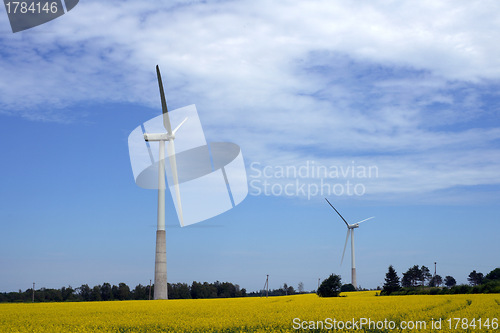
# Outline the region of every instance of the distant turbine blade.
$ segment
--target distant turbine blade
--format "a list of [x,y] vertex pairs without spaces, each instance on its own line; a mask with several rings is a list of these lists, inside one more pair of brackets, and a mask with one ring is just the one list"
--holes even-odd
[[173,179],[177,204],[179,219],[182,227],[183,226],[184,226],[182,206],[178,179],[176,159],[175,152],[174,140],[170,140],[167,146],[167,151],[169,158]]
[[358,224],[366,221],[374,218],[375,217],[370,217],[368,218],[363,220],[355,223],[356,224]]
[[173,130],[172,134],[175,135],[176,133],[179,129],[188,119],[188,117],[187,117]]
[[164,126],[167,131],[167,132],[171,136],[172,132],[170,121],[168,114],[168,110],[165,97],[163,85],[159,68],[157,64],[156,68],[161,99],[163,116],[163,122]]
[[340,216],[347,226],[349,229],[349,225],[346,221],[342,216],[335,208],[328,200],[328,199],[325,198],[325,199],[329,204],[337,213]]
[[348,241],[349,236],[351,229],[348,229],[347,231],[346,240],[343,252],[341,262],[341,266],[342,264],[345,253],[346,248]]

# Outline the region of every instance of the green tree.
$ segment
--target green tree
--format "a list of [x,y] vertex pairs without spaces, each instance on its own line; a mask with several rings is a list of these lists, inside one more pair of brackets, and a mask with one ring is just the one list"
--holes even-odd
[[341,277],[337,275],[333,274],[331,274],[328,278],[323,281],[317,291],[318,296],[323,297],[338,297],[340,293],[341,285],[342,287],[341,281]]
[[121,300],[128,300],[130,297],[130,288],[124,283],[119,283],[118,290],[118,299]]
[[235,292],[235,297],[239,297],[246,296],[246,290],[239,288],[241,287],[237,284],[234,284],[235,289],[236,293]]
[[83,285],[78,288],[77,287],[77,292],[80,297],[82,301],[90,301],[91,299],[91,291],[92,291],[88,285],[87,284],[83,284]]
[[482,273],[478,273],[474,270],[469,274],[468,279],[469,283],[473,286],[475,286],[481,284],[483,281],[484,277]]
[[388,272],[386,273],[385,282],[383,286],[383,290],[384,294],[390,295],[392,292],[397,291],[400,289],[400,281],[398,276],[397,273],[392,265],[390,265],[388,269]]
[[203,285],[204,284],[194,281],[193,282],[191,286],[191,295],[192,299],[207,298],[205,292]]
[[94,286],[91,293],[91,301],[100,301],[102,300],[101,293],[101,286],[99,285],[95,286]]
[[108,301],[112,299],[112,288],[110,284],[108,283],[103,283],[103,284],[101,287],[101,299],[104,301]]
[[131,298],[137,300],[147,300],[149,296],[149,286],[144,286],[141,284],[140,284],[136,286],[131,293]]
[[356,291],[356,288],[350,283],[348,284],[346,284],[342,285],[341,290],[341,292],[349,292]]
[[496,268],[486,275],[486,279],[491,280],[500,280],[500,268]]
[[206,291],[207,289],[208,293],[208,298],[215,298],[217,297],[217,293],[218,291],[216,286],[212,283],[204,282],[203,285]]
[[422,272],[418,265],[414,265],[414,266],[410,268],[407,272],[403,273],[403,277],[401,281],[402,286],[405,287],[415,287],[417,284],[422,278]]
[[447,287],[450,288],[456,285],[456,280],[451,276],[446,276],[444,282]]
[[217,287],[216,287],[212,284],[205,282],[203,284],[200,282],[193,281],[192,285],[191,286],[191,296],[193,299],[208,298],[216,298],[217,296]]
[[443,282],[442,277],[440,275],[436,275],[432,277],[429,282],[429,286],[434,287],[439,287]]
[[168,289],[168,295],[170,299],[190,299],[191,297],[191,293],[189,285],[185,283],[177,283],[173,284],[167,283]]
[[111,299],[119,299],[119,291],[118,286],[114,285],[112,285],[111,290]]
[[74,289],[70,286],[67,287],[69,288],[63,287],[61,288],[61,292],[62,300],[65,301],[69,301],[74,299]]
[[224,282],[222,283],[218,281],[217,280],[214,284],[214,285],[217,289],[217,297],[224,298],[235,297],[236,295],[236,289],[234,285],[232,283],[228,282]]
[[420,269],[420,277],[421,285],[424,286],[426,281],[431,281],[429,280],[433,277],[432,276],[430,272],[429,268],[423,265],[422,266]]

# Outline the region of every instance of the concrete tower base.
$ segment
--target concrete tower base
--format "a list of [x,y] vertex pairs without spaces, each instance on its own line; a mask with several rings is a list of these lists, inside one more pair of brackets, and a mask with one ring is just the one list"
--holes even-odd
[[351,282],[355,289],[357,290],[358,288],[356,278],[356,268],[352,268],[352,276],[351,281],[353,282]]
[[166,235],[165,230],[157,230],[156,235],[156,245],[155,266],[154,289],[154,299],[168,299],[167,277],[166,254]]

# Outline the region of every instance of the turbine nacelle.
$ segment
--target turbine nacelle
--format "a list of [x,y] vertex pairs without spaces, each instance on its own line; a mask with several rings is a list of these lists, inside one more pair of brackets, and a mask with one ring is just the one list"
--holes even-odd
[[359,227],[359,223],[354,223],[356,224],[350,224],[348,225],[348,229],[360,228]]
[[175,139],[175,135],[173,133],[172,135],[167,133],[145,133],[144,136],[144,140],[147,141],[168,141],[173,140]]
[[[175,135],[176,133],[180,128],[188,119],[187,116],[174,130],[170,132],[169,128],[167,128],[168,133],[145,133],[144,136],[144,140],[147,141],[172,141],[175,139]],[[168,118],[168,113],[164,113],[164,118]]]

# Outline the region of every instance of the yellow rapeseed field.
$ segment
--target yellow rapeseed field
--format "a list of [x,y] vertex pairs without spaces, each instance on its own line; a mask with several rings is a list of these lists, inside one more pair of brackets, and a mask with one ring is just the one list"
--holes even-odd
[[389,296],[376,297],[374,292],[354,292],[343,294],[348,297],[328,298],[320,298],[313,294],[263,298],[147,301],[123,301],[101,302],[14,304],[0,304],[0,332],[266,332],[323,331],[339,329],[344,331],[377,332],[465,332],[500,332],[498,325],[500,314],[500,294],[454,295]]

